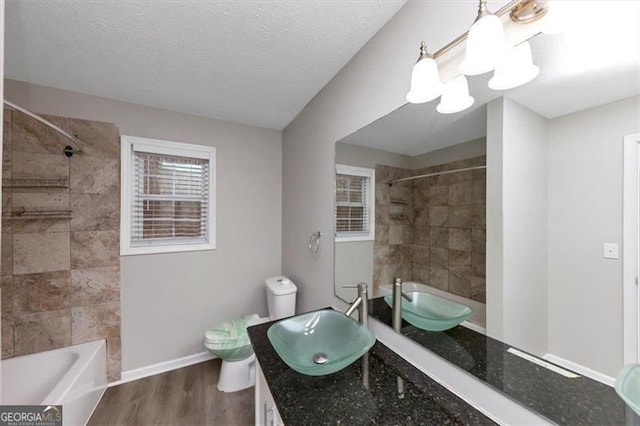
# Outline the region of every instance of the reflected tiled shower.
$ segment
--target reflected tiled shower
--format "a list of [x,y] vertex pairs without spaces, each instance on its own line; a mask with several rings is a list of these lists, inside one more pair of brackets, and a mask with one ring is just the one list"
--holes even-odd
[[374,248],[374,285],[390,284],[396,276],[406,281],[420,282],[451,293],[484,303],[486,299],[485,269],[486,219],[486,171],[481,169],[400,182],[390,186],[386,183],[392,180],[412,176],[485,165],[487,157],[481,156],[436,166],[413,170],[381,165],[376,166],[376,236]]
[[84,143],[84,151],[67,159],[62,150],[67,143],[63,137],[22,113],[5,109],[4,120],[2,191],[2,359],[102,339],[107,340],[108,373],[111,381],[120,378],[120,278],[119,255],[120,195],[120,148],[118,128],[112,124],[49,116],[45,118],[77,137]]

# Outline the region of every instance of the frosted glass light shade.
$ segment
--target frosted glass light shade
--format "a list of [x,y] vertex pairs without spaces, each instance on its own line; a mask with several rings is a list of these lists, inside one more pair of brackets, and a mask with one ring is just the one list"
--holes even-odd
[[474,98],[469,95],[467,79],[464,75],[461,75],[445,84],[441,100],[437,107],[437,111],[444,114],[450,114],[462,111],[470,107],[474,102]]
[[494,75],[489,81],[488,86],[494,90],[508,90],[526,84],[535,78],[539,73],[539,68],[532,63],[532,56],[530,46],[528,42],[523,42],[509,50],[503,62],[494,70]]
[[406,100],[411,103],[424,103],[434,99],[441,95],[443,86],[439,78],[439,74],[437,64],[433,58],[429,57],[425,57],[417,62],[414,66],[412,71],[411,84],[410,90],[406,96]]
[[493,70],[502,60],[506,52],[506,43],[503,26],[500,18],[492,14],[487,14],[476,21],[472,26],[469,31],[466,45],[465,56],[460,66],[460,71],[466,75],[479,75]]

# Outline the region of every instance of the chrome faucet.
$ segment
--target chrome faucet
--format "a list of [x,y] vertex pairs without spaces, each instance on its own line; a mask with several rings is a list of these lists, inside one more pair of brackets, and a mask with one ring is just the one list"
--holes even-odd
[[413,297],[402,290],[402,282],[401,278],[397,277],[394,280],[392,296],[392,326],[395,331],[400,332],[401,328],[402,320],[402,297],[411,302],[413,301]]
[[358,296],[345,312],[346,316],[350,317],[355,310],[359,308],[359,321],[366,327],[368,327],[368,306],[367,287],[366,283],[361,282],[356,285],[358,286],[345,286],[342,288],[357,288]]

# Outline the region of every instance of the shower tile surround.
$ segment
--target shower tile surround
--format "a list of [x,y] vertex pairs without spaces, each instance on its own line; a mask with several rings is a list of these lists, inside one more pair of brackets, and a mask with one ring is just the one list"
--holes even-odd
[[387,181],[413,176],[463,168],[486,165],[486,156],[472,158],[414,170],[381,165],[376,165],[376,196],[375,206],[376,232],[374,248],[374,286],[391,283],[394,277],[400,277],[405,281],[416,281],[482,303],[486,301],[485,271],[486,213],[486,171],[481,169],[419,179],[388,185]]
[[[118,128],[111,124],[51,116],[45,118],[84,141],[84,152],[69,159],[61,152],[67,141],[60,135],[22,113],[4,109],[2,214],[2,359],[106,338],[108,378],[112,381],[120,379],[121,342],[119,240],[120,210],[120,145]],[[16,219],[15,214],[23,210],[71,211],[71,217],[24,219]],[[47,186],[19,187],[19,179],[58,180],[66,182],[64,187]]]

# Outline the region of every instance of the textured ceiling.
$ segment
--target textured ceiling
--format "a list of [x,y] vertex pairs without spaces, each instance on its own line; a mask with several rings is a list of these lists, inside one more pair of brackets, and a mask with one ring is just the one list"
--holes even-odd
[[315,95],[402,6],[404,1],[226,1],[216,0],[146,1],[142,0],[112,1],[49,0],[27,1],[10,0],[6,3],[5,74],[7,78],[204,116],[275,129],[283,129]]
[[[476,99],[472,108],[457,114],[445,115],[435,112],[438,100],[423,104],[408,104],[371,124],[344,138],[341,142],[414,156],[481,137],[486,135],[486,103],[501,96],[506,96],[549,119],[640,94],[640,1],[586,1],[581,3],[582,20],[576,20],[575,25],[561,35],[539,35],[530,40],[534,62],[540,67],[540,75],[527,85],[506,92],[494,91],[486,87],[492,73],[469,78],[470,93]],[[410,70],[406,70],[409,79]]]

